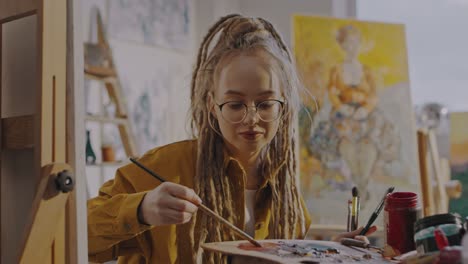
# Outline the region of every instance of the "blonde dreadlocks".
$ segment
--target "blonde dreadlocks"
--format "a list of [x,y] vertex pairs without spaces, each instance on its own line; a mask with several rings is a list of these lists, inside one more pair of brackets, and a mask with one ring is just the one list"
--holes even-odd
[[[197,168],[194,183],[194,189],[207,206],[231,222],[235,222],[233,212],[234,204],[233,189],[229,177],[225,177],[223,143],[223,138],[218,134],[219,128],[217,121],[211,114],[207,106],[208,95],[215,90],[215,76],[222,60],[230,55],[234,56],[240,53],[261,50],[267,53],[271,59],[275,72],[281,81],[281,91],[286,101],[284,112],[278,132],[265,150],[262,159],[261,175],[265,177],[271,190],[271,210],[272,214],[269,226],[269,238],[273,239],[277,238],[286,239],[293,238],[299,232],[304,235],[305,229],[304,212],[300,203],[300,196],[296,180],[296,166],[294,130],[293,121],[296,117],[296,112],[299,106],[299,97],[298,93],[301,88],[290,53],[280,36],[269,22],[260,18],[249,18],[234,14],[223,17],[211,27],[200,46],[191,84],[191,107],[192,121],[191,126],[194,136],[198,138]],[[236,239],[233,233],[222,227],[220,223],[201,214],[196,214],[189,224],[177,226],[178,250],[192,251],[192,259],[181,259],[183,254],[179,254],[178,263],[195,263],[201,243]],[[203,257],[204,263],[219,263],[224,262],[219,255],[205,253]],[[298,226],[302,230],[295,230]]]

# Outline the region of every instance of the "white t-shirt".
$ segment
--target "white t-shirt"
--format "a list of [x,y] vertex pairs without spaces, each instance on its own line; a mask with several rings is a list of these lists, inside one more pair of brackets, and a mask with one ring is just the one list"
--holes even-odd
[[244,231],[251,236],[254,237],[255,231],[255,217],[254,213],[255,203],[255,198],[257,190],[250,190],[246,189],[244,190],[245,200],[245,229]]
[[[255,203],[255,198],[257,190],[250,190],[246,189],[244,190],[245,200],[245,229],[244,231],[251,236],[254,237],[255,231],[255,217],[254,213]],[[201,264],[202,262],[201,253],[202,251],[201,246],[198,253],[197,264]]]

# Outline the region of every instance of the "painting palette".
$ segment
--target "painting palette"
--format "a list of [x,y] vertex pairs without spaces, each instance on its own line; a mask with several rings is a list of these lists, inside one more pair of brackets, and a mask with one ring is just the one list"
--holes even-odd
[[234,264],[236,259],[242,259],[242,264],[255,263],[348,263],[392,263],[384,259],[381,255],[374,251],[344,246],[336,242],[312,240],[258,240],[262,247],[256,247],[247,241],[234,241],[206,243],[201,246],[206,251],[218,252],[232,257]]

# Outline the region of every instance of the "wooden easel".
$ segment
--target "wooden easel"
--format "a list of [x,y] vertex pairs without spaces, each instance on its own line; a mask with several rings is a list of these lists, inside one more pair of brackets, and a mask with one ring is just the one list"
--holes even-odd
[[[67,41],[67,1],[59,0],[1,0],[0,5],[0,35],[5,46],[0,45],[2,63],[6,61],[6,67],[0,67],[0,95],[4,97],[8,90],[8,97],[4,102],[17,97],[18,90],[23,101],[23,105],[17,103],[9,106],[16,111],[24,111],[24,105],[30,104],[26,114],[11,115],[5,118],[0,106],[1,122],[1,141],[0,150],[2,154],[0,178],[10,186],[2,186],[1,196],[11,198],[5,202],[2,198],[1,216],[2,242],[0,246],[1,263],[77,263],[76,248],[76,208],[73,189],[74,178],[71,167],[67,164],[70,160],[69,150],[74,148],[68,132],[74,127],[67,125],[73,110],[67,103],[69,88],[67,84]],[[21,49],[21,42],[32,34],[34,41],[24,45],[28,49]],[[7,24],[11,31],[8,35],[3,30]],[[30,79],[35,81],[25,85],[23,79]]]
[[454,180],[450,180],[450,173],[448,165],[448,161],[440,158],[439,155],[435,133],[432,129],[424,130],[420,129],[417,133],[420,171],[421,187],[423,199],[423,208],[424,216],[428,216],[436,214],[448,213],[448,203],[450,198],[457,198],[461,193],[461,182]]
[[106,37],[100,13],[97,11],[97,29],[98,43],[85,43],[85,68],[84,70],[86,78],[99,81],[104,83],[110,99],[115,104],[116,108],[115,116],[111,117],[87,115],[86,120],[104,123],[113,123],[117,125],[124,148],[127,156],[131,157],[137,155],[137,151],[125,103],[122,97],[122,90],[119,78],[113,61],[112,52]]
[[[19,263],[43,263],[48,259],[53,260],[52,263],[59,262],[66,263],[65,248],[65,242],[63,230],[65,226],[65,215],[63,211],[69,197],[69,192],[73,190],[74,184],[74,178],[71,172],[72,170],[70,166],[64,163],[54,163],[43,167],[37,193],[33,201],[29,218],[30,220],[27,225],[20,248]],[[51,244],[54,249],[52,250],[57,253],[50,255],[49,248]]]

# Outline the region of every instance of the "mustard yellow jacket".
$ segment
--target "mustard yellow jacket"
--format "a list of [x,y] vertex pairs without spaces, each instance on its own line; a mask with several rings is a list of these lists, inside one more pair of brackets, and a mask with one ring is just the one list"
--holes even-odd
[[[175,263],[178,254],[190,254],[186,252],[178,252],[176,241],[176,225],[154,227],[142,224],[137,220],[137,209],[146,192],[158,186],[161,183],[132,163],[118,169],[114,179],[107,182],[100,188],[98,196],[88,201],[88,246],[90,262],[104,262],[118,258],[119,263]],[[146,153],[139,161],[169,181],[181,184],[192,188],[197,156],[197,140],[187,140],[156,148]],[[240,213],[239,222],[235,223],[239,228],[244,229],[244,197],[245,173],[236,160],[229,158],[225,163],[227,174],[231,177],[239,177],[238,186],[239,192],[238,207],[236,211]],[[268,226],[270,215],[269,203],[261,202],[256,202],[255,233],[255,239],[266,239],[268,235]],[[303,202],[302,204],[306,213],[306,229],[310,224],[310,218]],[[257,196],[258,200],[267,198],[260,194],[267,184],[263,184]]]

